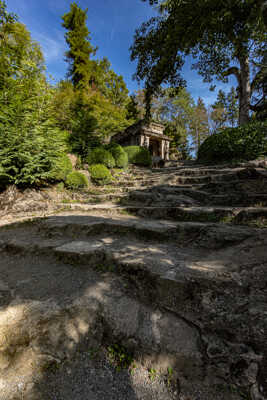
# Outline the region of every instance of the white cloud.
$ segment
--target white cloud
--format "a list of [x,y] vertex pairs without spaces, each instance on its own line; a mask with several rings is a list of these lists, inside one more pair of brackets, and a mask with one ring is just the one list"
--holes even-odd
[[61,35],[55,34],[53,38],[50,36],[37,32],[33,32],[32,35],[33,38],[40,43],[45,59],[46,62],[49,63],[59,59],[62,59],[64,56],[65,46],[64,37],[62,41],[62,39]]

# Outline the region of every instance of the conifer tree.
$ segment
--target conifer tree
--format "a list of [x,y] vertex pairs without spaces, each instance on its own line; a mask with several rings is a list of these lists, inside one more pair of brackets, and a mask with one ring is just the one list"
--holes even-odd
[[197,103],[197,104],[194,108],[192,119],[190,124],[191,130],[191,135],[197,151],[198,151],[201,144],[208,137],[209,133],[208,117],[207,110],[204,103],[202,98],[199,97]]
[[91,38],[90,33],[86,25],[87,15],[87,10],[82,10],[75,2],[71,4],[71,10],[62,16],[63,21],[62,25],[68,31],[65,35],[66,42],[69,46],[69,49],[66,53],[66,61],[69,63],[68,76],[71,80],[75,88],[85,88],[94,81],[94,70],[95,62],[89,58],[96,54],[97,49],[92,46],[90,42]]

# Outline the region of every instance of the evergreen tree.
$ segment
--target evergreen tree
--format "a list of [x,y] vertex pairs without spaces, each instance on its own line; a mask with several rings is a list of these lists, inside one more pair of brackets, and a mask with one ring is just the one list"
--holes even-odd
[[195,146],[196,152],[198,152],[200,146],[203,142],[209,135],[208,113],[202,98],[199,97],[197,103],[197,104],[194,108],[190,125],[192,139]]
[[238,98],[237,92],[236,91],[234,87],[233,86],[227,96],[226,100],[227,116],[228,124],[233,127],[237,126],[239,117]]
[[6,12],[5,4],[1,2],[0,35],[2,43],[0,58],[2,58],[5,68],[0,70],[0,187],[2,188],[10,182],[20,186],[39,185],[53,179],[53,168],[57,161],[64,154],[66,140],[65,133],[56,128],[53,116],[52,99],[53,92],[47,83],[44,73],[43,58],[40,48],[32,39],[25,26],[21,24],[14,18],[9,18]]
[[211,123],[210,129],[212,133],[218,132],[217,131],[225,128],[227,124],[227,101],[226,94],[221,90],[219,90],[215,103],[211,105],[210,121]]
[[126,117],[127,120],[134,120],[134,122],[137,122],[139,118],[139,112],[137,107],[137,103],[134,95],[131,95],[128,100],[126,107],[127,112]]
[[66,60],[69,64],[68,76],[71,80],[75,88],[87,88],[89,84],[92,86],[95,80],[95,61],[89,59],[91,56],[95,55],[97,49],[92,46],[90,42],[90,33],[86,25],[87,15],[87,9],[83,11],[76,3],[72,3],[70,12],[65,14],[62,18],[63,20],[62,26],[68,31],[65,35],[65,39],[70,49],[66,53]]

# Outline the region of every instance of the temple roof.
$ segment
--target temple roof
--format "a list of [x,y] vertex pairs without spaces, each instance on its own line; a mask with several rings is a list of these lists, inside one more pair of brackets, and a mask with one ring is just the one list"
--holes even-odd
[[136,123],[130,126],[124,131],[117,134],[112,137],[113,140],[120,142],[121,140],[125,140],[129,138],[130,137],[140,135],[146,135],[152,137],[153,137],[164,140],[171,141],[171,139],[167,136],[162,134],[165,128],[165,126],[161,124],[153,122],[149,124],[144,121],[145,120],[141,120]]

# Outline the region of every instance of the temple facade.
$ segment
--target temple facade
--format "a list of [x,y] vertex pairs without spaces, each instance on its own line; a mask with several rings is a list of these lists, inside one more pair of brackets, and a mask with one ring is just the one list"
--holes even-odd
[[167,136],[163,134],[165,126],[158,123],[149,123],[149,124],[142,120],[130,126],[124,131],[117,134],[112,137],[112,141],[113,140],[123,146],[127,146],[134,145],[142,146],[148,148],[153,158],[154,157],[159,157],[164,160],[169,160],[169,153],[170,143],[171,139]]

